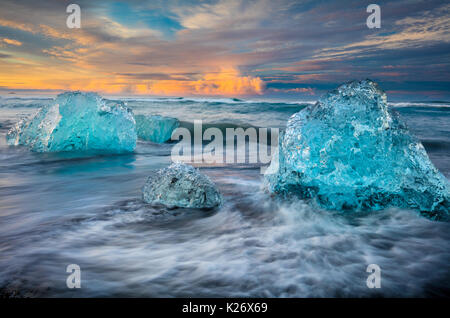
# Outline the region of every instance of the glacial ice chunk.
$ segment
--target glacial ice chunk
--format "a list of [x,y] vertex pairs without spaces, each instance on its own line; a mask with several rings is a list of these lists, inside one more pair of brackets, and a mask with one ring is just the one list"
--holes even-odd
[[161,204],[171,208],[175,207],[192,208],[205,208],[207,209],[216,207],[220,205],[222,201],[222,197],[211,180],[193,167],[182,163],[172,163],[169,167],[159,170],[149,177],[143,188],[143,200],[148,203],[155,204]]
[[265,175],[266,183],[270,191],[284,196],[295,195],[303,199],[313,199],[324,208],[334,210],[377,210],[392,206],[415,209],[434,219],[449,219],[450,209],[450,182],[434,167],[421,143],[411,134],[396,112],[388,108],[385,94],[373,81],[365,80],[344,84],[322,97],[317,103],[306,108],[295,114],[289,120],[280,141],[279,155],[275,156]]
[[138,138],[145,140],[151,141],[157,143],[163,143],[167,141],[171,138],[172,133],[179,125],[178,119],[170,117],[166,117],[158,115],[136,115],[135,118],[136,122],[136,126]]
[[137,138],[134,118],[132,112],[121,103],[116,104],[108,103],[95,93],[67,92],[57,96],[54,102],[41,108],[32,118],[23,120],[16,124],[7,134],[7,144],[12,145],[27,145],[32,151],[43,152],[74,151],[84,151],[89,150],[110,152],[115,153],[130,152],[134,150]]

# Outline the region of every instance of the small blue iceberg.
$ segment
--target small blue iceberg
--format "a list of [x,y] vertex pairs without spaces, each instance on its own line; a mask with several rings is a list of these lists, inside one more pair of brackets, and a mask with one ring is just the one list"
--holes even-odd
[[163,143],[167,141],[171,138],[172,133],[179,125],[178,119],[170,117],[166,117],[158,115],[136,115],[135,118],[138,138],[145,140],[150,141],[157,143]]
[[169,167],[159,170],[150,176],[143,188],[143,200],[148,203],[153,204],[161,204],[170,208],[180,207],[185,208],[212,209],[222,204],[222,197],[212,181],[193,167],[182,163],[172,163]]
[[97,151],[105,151],[114,153],[131,152],[135,150],[137,137],[134,117],[132,112],[121,103],[114,104],[108,103],[95,93],[84,93],[78,92],[68,92],[58,95],[52,104],[42,107],[31,119],[24,119],[11,128],[6,137],[8,145],[24,145],[37,152],[86,151],[90,150]]
[[399,207],[415,209],[433,219],[449,219],[450,205],[450,182],[434,167],[421,143],[409,131],[397,114],[387,106],[386,95],[372,80],[362,80],[344,84],[324,96],[314,105],[308,107],[293,115],[288,121],[285,133],[281,135],[279,153],[273,159],[264,177],[269,191],[284,196],[295,195],[303,199],[313,199],[323,208],[333,210],[349,210],[358,211],[383,209],[389,207]]

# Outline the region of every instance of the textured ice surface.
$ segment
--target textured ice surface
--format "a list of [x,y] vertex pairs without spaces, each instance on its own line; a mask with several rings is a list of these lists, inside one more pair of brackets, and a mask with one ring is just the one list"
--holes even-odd
[[417,209],[432,218],[449,219],[450,203],[449,181],[432,165],[423,146],[408,130],[396,113],[388,109],[385,93],[379,89],[377,84],[369,80],[347,83],[328,93],[315,104],[308,107],[295,114],[289,119],[285,133],[282,137],[278,158],[274,158],[266,174],[266,180],[270,191],[284,195],[296,195],[304,199],[314,198],[323,208],[335,210],[377,210],[392,206]]
[[144,140],[148,140],[157,143],[163,143],[167,141],[171,138],[172,133],[179,125],[178,119],[170,117],[166,117],[157,115],[135,115],[137,133],[138,137]]
[[9,145],[24,145],[29,146],[31,150],[39,152],[74,151],[97,150],[106,151],[115,153],[130,152],[134,150],[137,137],[135,123],[132,112],[122,104],[107,103],[98,95],[94,93],[68,92],[57,96],[54,102],[41,108],[32,118],[23,120],[16,124],[7,134],[7,141]]
[[199,208],[213,208],[221,204],[222,199],[220,194],[210,179],[191,166],[181,163],[173,163],[168,167],[160,170],[149,177],[143,188],[143,200],[148,203],[157,204],[161,204],[170,207]]

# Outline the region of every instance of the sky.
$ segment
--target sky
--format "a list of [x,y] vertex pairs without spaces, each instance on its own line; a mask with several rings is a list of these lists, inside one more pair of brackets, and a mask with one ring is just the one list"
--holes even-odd
[[[450,5],[449,1],[415,0],[383,1],[261,0],[257,1],[235,0],[196,1],[190,0],[115,1],[47,0],[0,0],[0,95],[15,92],[39,93],[72,90],[94,91],[108,95],[209,96],[243,97],[248,96],[314,100],[325,92],[351,80],[369,78],[378,82],[392,100],[450,100]],[[369,29],[366,24],[367,5],[377,3],[381,9],[381,27]],[[73,2],[81,7],[81,28],[68,28],[66,7]]]

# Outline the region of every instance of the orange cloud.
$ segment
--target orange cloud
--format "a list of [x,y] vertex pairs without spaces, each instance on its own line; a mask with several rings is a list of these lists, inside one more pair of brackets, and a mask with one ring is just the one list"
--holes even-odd
[[[245,76],[240,76],[239,72],[233,69],[223,70],[217,73],[206,73],[200,80],[189,80],[183,77],[179,80],[174,79],[164,80],[131,79],[126,76],[89,70],[76,67],[34,63],[32,66],[30,61],[17,59],[12,63],[0,60],[0,68],[6,69],[9,76],[0,76],[0,86],[7,87],[11,89],[33,89],[38,88],[42,90],[71,90],[94,91],[109,94],[167,95],[175,95],[179,96],[200,95],[233,96],[263,94],[265,84],[259,77]],[[28,68],[22,67],[26,62]]]
[[264,90],[264,83],[259,77],[245,76],[240,76],[239,72],[235,69],[225,69],[217,73],[208,73],[204,75],[202,79],[194,81],[176,80],[162,80],[149,84],[148,93],[158,95],[225,95],[229,96],[262,94]]
[[0,18],[0,26],[5,26],[5,27],[17,29],[28,32],[35,33],[35,31],[32,25],[30,24],[26,24],[7,20]]
[[48,25],[44,24],[35,25],[27,23],[22,23],[4,19],[0,18],[0,26],[16,29],[34,34],[39,34],[56,39],[60,39],[71,40],[78,44],[85,45],[90,45],[96,43],[96,38],[83,31],[83,29],[68,29],[62,28],[62,29],[66,31],[60,31],[61,29],[57,29]]
[[23,43],[17,40],[7,38],[3,38],[1,41],[4,43],[11,45],[17,46],[21,46],[22,44]]

